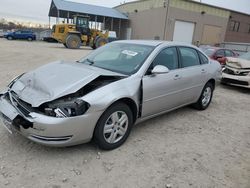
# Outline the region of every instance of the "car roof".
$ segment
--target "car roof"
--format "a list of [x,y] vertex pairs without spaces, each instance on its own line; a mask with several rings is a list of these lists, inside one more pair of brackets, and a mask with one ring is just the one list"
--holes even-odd
[[163,43],[162,41],[152,40],[118,40],[120,41],[115,41],[115,43],[119,43],[134,44],[144,45],[153,46],[157,46]]
[[134,44],[145,45],[149,46],[153,46],[155,47],[160,45],[163,44],[171,46],[177,45],[178,46],[182,46],[193,47],[194,49],[195,45],[194,47],[193,45],[181,42],[168,41],[154,40],[118,40],[120,41],[115,41],[115,43],[121,43]]
[[233,50],[225,48],[223,48],[212,46],[205,46],[207,47],[202,47],[200,48],[207,49],[220,50],[228,50],[233,51]]

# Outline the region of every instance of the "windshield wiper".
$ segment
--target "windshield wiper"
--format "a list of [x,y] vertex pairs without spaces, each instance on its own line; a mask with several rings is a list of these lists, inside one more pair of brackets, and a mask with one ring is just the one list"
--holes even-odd
[[88,65],[93,65],[95,62],[87,58],[86,60],[91,64]]

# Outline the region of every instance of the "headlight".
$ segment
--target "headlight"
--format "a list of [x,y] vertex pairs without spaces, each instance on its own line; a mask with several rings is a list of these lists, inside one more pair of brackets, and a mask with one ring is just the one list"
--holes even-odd
[[71,117],[82,115],[89,109],[90,105],[86,102],[80,99],[75,99],[77,98],[71,99],[73,98],[68,98],[66,99],[61,99],[47,104],[45,108],[44,109],[45,114],[49,116],[56,117],[60,118]]

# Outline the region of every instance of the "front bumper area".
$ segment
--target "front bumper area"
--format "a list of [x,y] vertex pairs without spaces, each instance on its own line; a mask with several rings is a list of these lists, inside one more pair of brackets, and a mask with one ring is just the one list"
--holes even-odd
[[88,113],[84,115],[75,117],[64,118],[60,118],[50,117],[39,113],[33,112],[26,114],[22,113],[11,101],[6,98],[6,94],[0,94],[0,115],[3,123],[8,130],[17,132],[21,134],[25,137],[37,143],[49,146],[61,147],[75,145],[83,143],[90,141],[93,135],[94,129],[97,122],[102,113],[101,111]]
[[241,76],[233,75],[225,73],[223,73],[222,76],[221,82],[226,84],[242,87],[246,88],[250,88],[250,76]]

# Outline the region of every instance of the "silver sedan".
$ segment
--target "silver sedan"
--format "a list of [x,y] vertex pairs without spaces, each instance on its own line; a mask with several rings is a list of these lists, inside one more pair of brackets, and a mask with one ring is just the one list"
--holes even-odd
[[211,60],[196,47],[179,43],[159,41],[116,41],[96,50],[86,57],[76,62],[70,62],[60,61],[45,65],[33,71],[20,75],[9,84],[5,91],[0,94],[0,113],[3,124],[9,132],[17,131],[32,141],[49,146],[69,146],[84,143],[94,139],[100,148],[108,150],[116,148],[123,144],[127,139],[134,124],[187,105],[192,105],[200,110],[205,110],[211,102],[216,81],[221,75],[221,69],[219,63]]

